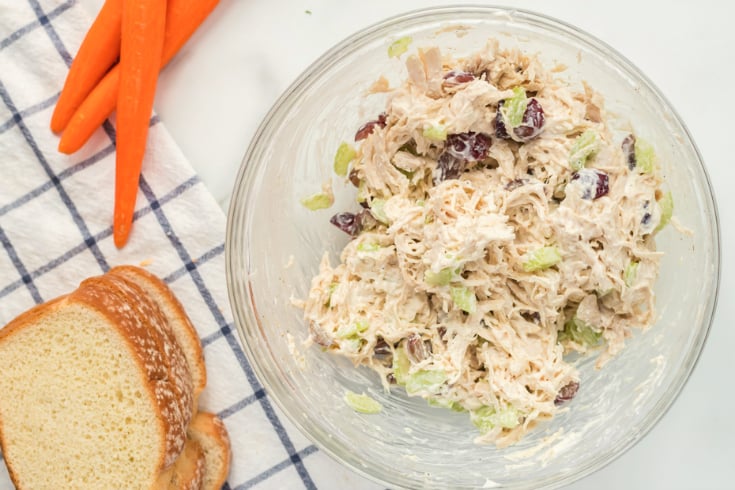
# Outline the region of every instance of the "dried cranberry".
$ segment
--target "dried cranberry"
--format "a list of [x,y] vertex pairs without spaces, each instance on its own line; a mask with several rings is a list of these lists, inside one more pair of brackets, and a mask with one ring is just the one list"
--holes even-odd
[[[543,108],[536,98],[531,98],[528,103],[520,125],[512,130],[514,134],[521,142],[526,142],[534,138],[540,134],[545,123],[545,118]],[[495,119],[495,137],[502,139],[511,139],[504,122],[501,109],[504,103],[504,100],[499,101]]]
[[386,127],[387,113],[381,113],[376,120],[373,120],[366,123],[359,128],[354,137],[355,141],[359,141],[364,139],[374,131],[375,126],[378,126],[382,128]]
[[466,167],[466,161],[460,158],[453,157],[449,152],[443,152],[440,156],[433,174],[433,178],[434,186],[446,180],[455,179],[459,177]]
[[330,218],[330,222],[335,226],[351,236],[357,236],[363,228],[360,214],[356,214],[348,212],[344,212],[342,213],[338,213]]
[[632,170],[636,167],[637,162],[635,152],[635,145],[636,139],[633,134],[629,134],[629,135],[625,137],[621,144],[621,147],[627,163],[629,169]]
[[574,181],[578,181],[582,187],[581,199],[593,200],[606,195],[609,191],[609,178],[607,174],[601,171],[594,169],[583,168],[583,169],[573,173],[571,180]]
[[572,400],[575,396],[579,388],[579,382],[572,381],[560,389],[554,401],[554,405],[558,406],[568,401]]
[[502,139],[510,139],[510,136],[507,131],[502,115],[501,109],[504,104],[504,100],[498,101],[498,106],[495,119],[495,137]]
[[453,70],[446,73],[443,77],[445,86],[455,86],[473,81],[476,77],[471,73],[462,71]]
[[376,344],[374,348],[374,357],[378,360],[386,360],[392,358],[392,351],[390,347],[386,341],[382,337],[378,337]]
[[490,136],[484,133],[470,132],[451,134],[447,136],[445,151],[457,158],[463,159],[468,162],[481,160],[487,157],[487,154],[492,142]]
[[432,351],[431,344],[428,340],[424,341],[418,334],[413,334],[408,337],[406,344],[406,351],[407,355],[412,362],[412,363],[417,364],[431,356]]
[[545,120],[543,108],[536,98],[531,98],[528,103],[522,119],[521,125],[513,129],[515,136],[525,143],[539,135],[543,129]]
[[434,174],[434,185],[445,180],[454,179],[458,178],[465,169],[467,163],[481,160],[487,157],[488,151],[492,143],[491,137],[485,133],[470,132],[451,134],[447,136],[444,152],[439,157]]

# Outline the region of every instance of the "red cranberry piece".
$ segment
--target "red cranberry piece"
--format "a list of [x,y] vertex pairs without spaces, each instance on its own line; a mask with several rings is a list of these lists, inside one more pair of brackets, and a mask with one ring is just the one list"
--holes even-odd
[[606,195],[609,191],[609,178],[607,174],[601,171],[594,169],[584,168],[572,174],[571,181],[579,181],[582,187],[582,199],[593,200]]
[[[536,98],[531,98],[528,103],[522,119],[521,125],[513,129],[514,135],[523,142],[527,142],[540,134],[545,123],[545,118],[543,108]],[[504,103],[504,100],[499,101],[495,119],[495,137],[502,139],[511,139],[503,120],[501,109]]]
[[360,214],[356,214],[348,212],[344,212],[342,213],[338,213],[330,218],[330,223],[353,237],[358,235],[362,229],[362,220]]
[[521,125],[513,129],[515,136],[525,143],[539,135],[543,129],[545,120],[543,108],[536,98],[531,98],[528,103],[522,119]]
[[503,120],[501,109],[504,104],[504,100],[498,101],[498,106],[495,119],[495,137],[502,139],[510,139],[510,136],[507,131],[505,124]]
[[386,341],[382,337],[378,337],[376,344],[374,348],[374,356],[376,359],[381,361],[391,359],[392,357],[392,351],[390,347]]
[[627,163],[629,169],[632,170],[636,167],[637,162],[635,152],[635,145],[636,139],[633,134],[628,134],[621,143],[621,147]]
[[450,152],[443,152],[438,159],[437,166],[433,173],[433,178],[434,186],[446,180],[459,178],[466,167],[466,160],[455,157]]
[[443,77],[445,86],[455,86],[475,80],[476,77],[471,73],[457,70],[453,70],[446,73]]
[[509,181],[504,187],[506,191],[511,191],[524,185],[528,183],[530,181],[527,179],[523,179],[520,178]]
[[408,337],[406,344],[406,351],[407,355],[412,362],[412,363],[416,364],[430,357],[432,351],[431,344],[428,340],[424,341],[418,334],[413,334]]
[[354,138],[356,142],[364,139],[374,131],[375,126],[378,126],[382,128],[386,127],[387,113],[381,113],[376,120],[369,121],[360,127],[356,133]]
[[486,158],[487,154],[492,142],[490,136],[484,133],[468,132],[448,135],[446,142],[445,151],[449,153],[456,158],[462,159],[468,162],[481,160]]
[[554,401],[554,405],[558,406],[568,401],[572,400],[575,396],[579,388],[579,382],[572,381],[560,389]]

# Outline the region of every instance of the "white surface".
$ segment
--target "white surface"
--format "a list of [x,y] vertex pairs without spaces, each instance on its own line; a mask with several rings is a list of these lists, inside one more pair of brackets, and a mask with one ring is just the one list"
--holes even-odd
[[[702,356],[688,384],[669,413],[638,445],[601,471],[568,487],[574,489],[725,489],[735,487],[735,430],[732,351],[735,346],[735,331],[729,324],[735,313],[732,291],[735,287],[735,222],[730,211],[735,205],[735,164],[730,146],[734,136],[735,97],[728,92],[735,77],[733,3],[713,0],[695,2],[618,0],[611,2],[525,0],[513,2],[516,7],[534,10],[571,23],[607,42],[641,68],[669,99],[688,126],[704,158],[718,198],[722,236],[723,266],[718,311]],[[222,0],[218,8],[161,76],[155,110],[220,203],[226,203],[240,160],[259,122],[276,99],[317,56],[352,32],[394,14],[427,5],[461,3],[452,1],[390,0],[348,1],[330,0]],[[319,478],[321,488],[342,488],[343,483],[326,478]],[[95,13],[103,0],[82,0]],[[375,488],[367,482],[353,490]]]

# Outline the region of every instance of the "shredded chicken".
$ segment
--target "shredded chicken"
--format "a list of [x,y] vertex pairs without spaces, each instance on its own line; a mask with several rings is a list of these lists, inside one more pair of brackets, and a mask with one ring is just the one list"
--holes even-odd
[[[563,358],[571,352],[598,352],[598,368],[620,351],[633,329],[649,327],[654,317],[654,287],[660,254],[655,249],[654,235],[668,218],[660,200],[661,177],[633,161],[639,155],[620,143],[623,137],[608,126],[602,97],[586,84],[578,91],[546,72],[537,60],[515,50],[503,50],[494,40],[470,58],[454,60],[432,47],[407,57],[407,81],[390,92],[384,127],[377,124],[359,146],[351,175],[360,181],[360,197],[374,217],[342,251],[339,264],[332,266],[326,254],[303,306],[313,342],[378,372],[387,390],[398,383],[410,394],[451,409],[466,411],[479,430],[477,443],[513,444],[540,421],[549,418],[584,385],[575,367]],[[574,162],[585,133],[595,132],[595,147],[579,162]],[[523,120],[512,122],[512,98],[525,97]],[[543,119],[531,120],[541,106]]]

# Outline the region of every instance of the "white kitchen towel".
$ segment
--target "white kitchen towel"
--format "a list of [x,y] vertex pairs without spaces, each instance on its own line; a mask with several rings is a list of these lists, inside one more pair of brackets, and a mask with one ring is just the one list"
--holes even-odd
[[[316,488],[315,482],[337,467],[295,430],[274,407],[254,375],[241,349],[228,302],[224,258],[225,216],[160,122],[152,119],[133,228],[128,244],[120,251],[113,245],[111,223],[114,190],[115,136],[113,122],[109,121],[80,152],[68,157],[57,152],[58,137],[49,130],[50,116],[70,63],[92,19],[76,0],[0,0],[0,327],[29,307],[73,290],[86,277],[98,275],[119,264],[143,265],[168,283],[185,306],[202,339],[209,381],[201,400],[202,409],[220,414],[230,433],[233,449],[233,464],[227,488]],[[0,465],[0,489],[13,489],[4,467]],[[337,470],[339,480],[347,475]]]

